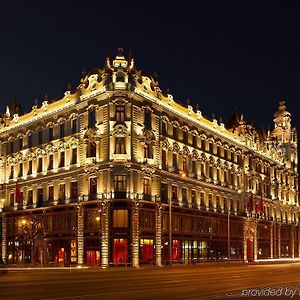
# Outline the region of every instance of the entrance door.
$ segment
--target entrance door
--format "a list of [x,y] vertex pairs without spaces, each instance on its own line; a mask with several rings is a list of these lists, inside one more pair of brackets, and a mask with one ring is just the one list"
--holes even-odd
[[58,255],[58,261],[59,265],[64,265],[65,257],[65,249],[63,248],[59,248]]
[[128,239],[114,239],[113,242],[113,263],[116,264],[127,264],[128,260]]
[[253,241],[249,239],[247,239],[247,258],[248,262],[250,262],[254,260],[253,249]]
[[100,263],[100,251],[96,250],[87,250],[86,253],[86,264],[89,265],[99,265]]

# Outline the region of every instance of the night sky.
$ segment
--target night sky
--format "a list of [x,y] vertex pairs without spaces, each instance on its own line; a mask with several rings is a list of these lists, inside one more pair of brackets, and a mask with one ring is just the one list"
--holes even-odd
[[228,120],[235,109],[245,114],[246,120],[252,122],[259,128],[263,126],[273,128],[272,116],[277,109],[277,101],[286,100],[288,110],[292,113],[293,125],[300,128],[300,108],[297,104],[300,98],[300,10],[296,7],[273,1],[268,4],[240,1],[200,1],[196,7],[196,1],[135,1],[81,1],[77,6],[75,1],[9,1],[1,4],[0,33],[1,42],[0,53],[1,79],[0,97],[1,109],[3,113],[6,105],[16,100],[22,104],[24,110],[29,110],[37,96],[40,103],[44,100],[45,91],[51,100],[64,94],[68,82],[74,88],[78,85],[83,67],[87,70],[104,65],[105,57],[110,53],[115,54],[117,47],[123,47],[126,54],[131,49],[138,68],[158,75],[158,80],[163,91],[169,88],[175,99],[185,103],[188,97],[193,105],[197,103],[203,114],[209,117],[214,113],[217,118],[222,117],[224,121]]

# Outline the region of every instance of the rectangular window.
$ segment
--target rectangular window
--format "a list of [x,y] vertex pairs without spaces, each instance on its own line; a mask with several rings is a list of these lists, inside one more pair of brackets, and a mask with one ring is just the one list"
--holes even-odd
[[42,172],[43,168],[43,159],[44,158],[40,157],[38,159],[38,165],[37,172]]
[[125,147],[125,137],[116,137],[115,140],[115,154],[126,154]]
[[64,200],[65,198],[65,184],[60,184],[59,187],[59,200]]
[[78,132],[78,119],[72,119],[71,125],[72,129],[72,134],[74,134]]
[[125,106],[123,105],[117,105],[116,108],[115,118],[117,122],[124,122],[125,120]]
[[195,176],[196,172],[196,161],[194,160],[192,160],[192,172]]
[[177,201],[178,199],[178,191],[177,186],[172,186],[172,201]]
[[10,174],[9,179],[13,179],[14,177],[14,166],[11,166],[10,169]]
[[114,178],[114,188],[115,192],[126,192],[126,175],[115,175]]
[[65,124],[63,123],[61,124],[60,125],[60,138],[66,137],[65,136]]
[[125,228],[128,227],[128,210],[122,209],[114,209],[113,212],[113,227]]
[[201,192],[200,195],[200,202],[201,206],[204,206],[205,204],[205,196],[204,192]]
[[32,173],[32,160],[29,160],[28,165],[28,170],[27,175],[31,175]]
[[185,157],[183,157],[183,171],[186,172],[187,172],[187,158]]
[[151,194],[150,189],[150,180],[147,178],[143,178],[143,191],[144,195],[149,195]]
[[192,200],[191,198],[193,204],[196,204],[196,191],[194,190],[192,190],[191,196]]
[[49,141],[52,141],[53,139],[53,127],[50,127],[48,130],[49,137]]
[[168,203],[168,185],[166,183],[162,183],[161,186],[161,202],[164,203]]
[[49,186],[48,189],[48,201],[53,201],[54,199],[54,186]]
[[14,153],[14,144],[11,140],[11,142],[9,142],[9,150],[10,154],[13,153]]
[[22,150],[23,148],[23,140],[21,137],[19,140],[19,150]]
[[214,207],[213,206],[212,198],[212,194],[209,194],[208,198],[209,202],[210,203],[208,203],[210,208]]
[[88,127],[91,128],[95,128],[96,122],[96,113],[94,109],[90,109],[92,110],[89,110],[88,117]]
[[165,136],[167,135],[167,123],[166,122],[162,122],[162,135]]
[[50,153],[49,158],[48,170],[52,170],[53,168],[53,154],[51,154]]
[[33,145],[33,137],[31,133],[28,137],[28,146],[30,149]]
[[27,203],[28,205],[32,205],[33,203],[33,191],[32,190],[28,190]]
[[60,155],[59,168],[66,166],[65,165],[65,153],[63,150],[61,153],[60,151]]
[[97,194],[97,178],[90,178],[90,195],[92,195],[95,199],[95,195]]
[[182,200],[183,202],[187,202],[187,189],[186,188],[182,188]]
[[165,171],[166,169],[166,158],[167,154],[166,156],[166,150],[163,149],[162,152],[162,167]]
[[10,193],[10,206],[13,207],[14,205],[14,193]]
[[71,163],[72,165],[77,164],[77,148],[72,148],[72,156]]
[[173,160],[173,167],[176,171],[178,169],[177,158],[177,154],[175,153],[174,152],[172,156]]
[[38,132],[38,143],[39,145],[43,144],[43,131],[42,130]]
[[38,188],[38,202],[41,202],[42,204],[43,198],[43,188]]
[[22,177],[23,175],[23,163],[20,163],[19,166],[19,177]]
[[72,180],[71,185],[71,191],[70,196],[71,194],[71,199],[77,199],[78,197],[78,182],[76,181],[73,182]]

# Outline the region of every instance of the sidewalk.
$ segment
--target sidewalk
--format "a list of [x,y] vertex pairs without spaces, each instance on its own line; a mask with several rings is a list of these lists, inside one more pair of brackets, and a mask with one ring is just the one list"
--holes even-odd
[[212,262],[205,262],[192,264],[178,263],[174,263],[171,265],[163,265],[159,267],[153,264],[149,264],[141,265],[138,269],[131,266],[109,266],[108,268],[102,269],[101,266],[88,266],[84,265],[80,266],[51,266],[47,265],[42,267],[39,265],[15,265],[1,266],[0,270],[12,271],[41,270],[82,270],[80,269],[101,270],[105,271],[108,270],[136,270],[143,269],[141,270],[150,269],[156,269],[185,268],[204,267],[204,268],[217,266],[222,267],[230,266],[255,265],[285,264],[288,263],[300,263],[300,258],[299,260],[287,259],[282,259],[278,260],[259,260],[247,263],[242,261],[236,261]]

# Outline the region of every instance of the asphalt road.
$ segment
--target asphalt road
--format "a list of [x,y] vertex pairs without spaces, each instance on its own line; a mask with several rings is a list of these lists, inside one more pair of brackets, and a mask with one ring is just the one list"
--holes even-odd
[[[176,300],[231,299],[240,299],[243,291],[253,298],[261,293],[261,299],[300,299],[300,263],[292,264],[216,266],[190,266],[155,268],[142,268],[138,269],[126,268],[112,268],[107,270],[95,269],[76,269],[71,272],[67,269],[59,270],[48,270],[10,271],[6,274],[0,274],[0,299],[29,300],[39,299],[46,300],[81,299],[88,300],[92,299],[127,300],[134,300],[138,299],[149,300],[172,299]],[[268,296],[271,292],[277,293],[275,298]]]

